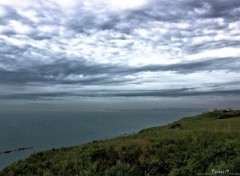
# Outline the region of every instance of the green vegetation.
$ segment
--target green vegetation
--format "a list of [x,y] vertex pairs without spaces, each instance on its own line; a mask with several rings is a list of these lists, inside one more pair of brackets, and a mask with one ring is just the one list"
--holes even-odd
[[177,176],[197,175],[199,173],[218,173],[221,175],[228,175],[228,173],[240,173],[240,111],[227,112],[219,111],[206,113],[192,117],[187,117],[168,125],[161,127],[156,127],[140,131],[138,134],[120,137],[114,139],[101,141],[97,141],[87,144],[68,148],[54,149],[47,151],[34,154],[28,158],[14,163],[0,172],[0,176],[11,176],[15,175],[20,176],[42,176],[40,175],[49,176],[54,175],[71,176],[75,175],[86,176],[150,176],[170,175]]

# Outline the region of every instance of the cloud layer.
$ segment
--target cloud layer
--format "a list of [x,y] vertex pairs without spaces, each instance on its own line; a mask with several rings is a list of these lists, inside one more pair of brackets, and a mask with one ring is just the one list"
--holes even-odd
[[38,101],[44,98],[53,100],[57,98],[72,97],[155,97],[220,96],[231,99],[232,95],[239,96],[240,82],[240,19],[240,1],[236,0],[202,0],[198,1],[192,0],[178,0],[173,3],[165,0],[134,0],[130,2],[123,0],[112,1],[108,0],[78,1],[73,0],[57,2],[53,0],[39,1],[25,1],[19,4],[19,1],[9,0],[0,3],[0,84],[1,88],[0,97],[1,101],[22,99]]

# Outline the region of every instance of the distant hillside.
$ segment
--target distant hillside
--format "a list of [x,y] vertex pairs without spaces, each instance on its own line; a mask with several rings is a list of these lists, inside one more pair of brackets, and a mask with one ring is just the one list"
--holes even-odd
[[47,151],[34,154],[28,158],[14,163],[0,172],[0,176],[20,176],[49,176],[54,175],[71,176],[73,175],[86,176],[148,176],[173,175],[186,176],[213,174],[227,175],[240,173],[240,111],[230,111],[216,110],[216,111],[205,113],[192,117],[186,117],[169,125],[142,130],[137,134],[129,136],[124,136],[109,140],[95,141],[91,143],[83,145],[68,148],[54,149]]

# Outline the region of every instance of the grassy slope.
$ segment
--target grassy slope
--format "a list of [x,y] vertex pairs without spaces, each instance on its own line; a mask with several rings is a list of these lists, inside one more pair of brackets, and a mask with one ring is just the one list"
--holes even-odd
[[[64,175],[68,176],[73,175],[81,175],[85,176],[90,175],[94,176],[98,175],[115,176],[139,176],[144,175],[148,176],[167,175],[196,175],[199,173],[211,172],[212,169],[219,170],[229,170],[229,172],[240,173],[240,111],[226,113],[208,113],[189,118],[184,118],[178,121],[163,127],[156,127],[144,130],[135,135],[120,137],[111,140],[97,141],[87,144],[68,148],[64,148],[37,153],[22,161],[16,162],[0,172],[0,176],[21,175],[38,175]],[[181,125],[180,129],[170,129],[175,124]]]

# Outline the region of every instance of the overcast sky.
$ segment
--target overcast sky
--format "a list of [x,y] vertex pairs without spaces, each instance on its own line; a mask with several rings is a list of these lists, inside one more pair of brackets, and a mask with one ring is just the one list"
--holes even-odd
[[178,107],[240,107],[240,0],[234,0],[132,0],[26,0],[22,1],[16,0],[0,0],[0,104],[3,109],[17,105],[20,109],[26,105],[31,108],[38,107],[62,107],[72,109],[145,108]]

